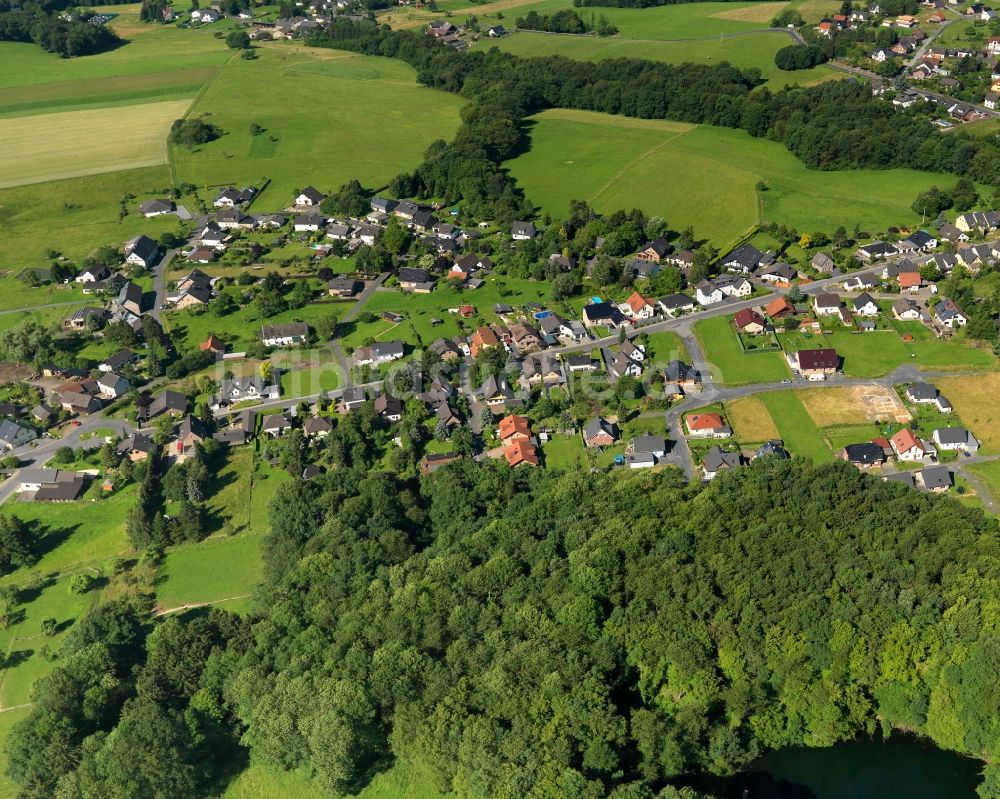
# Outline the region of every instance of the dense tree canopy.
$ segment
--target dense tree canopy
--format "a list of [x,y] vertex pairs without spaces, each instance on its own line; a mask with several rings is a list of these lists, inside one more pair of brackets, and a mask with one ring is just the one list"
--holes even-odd
[[[142,654],[135,647],[137,624],[124,606],[71,635],[72,658],[39,685],[32,714],[11,733],[11,771],[32,798],[58,782],[66,797],[194,796],[216,756],[241,742],[256,760],[281,768],[305,768],[332,797],[355,790],[394,757],[419,761],[459,797],[649,797],[697,774],[726,775],[741,770],[763,750],[795,744],[819,746],[893,726],[922,731],[943,746],[986,758],[997,757],[997,687],[1000,550],[997,523],[977,510],[861,474],[845,464],[821,466],[766,459],[701,486],[688,486],[678,473],[613,475],[511,469],[495,464],[458,463],[417,481],[365,468],[363,414],[336,447],[339,468],[328,478],[284,484],[272,502],[266,576],[252,628],[223,613],[186,623],[174,619],[157,629]],[[156,754],[163,768],[150,770],[129,743]]]

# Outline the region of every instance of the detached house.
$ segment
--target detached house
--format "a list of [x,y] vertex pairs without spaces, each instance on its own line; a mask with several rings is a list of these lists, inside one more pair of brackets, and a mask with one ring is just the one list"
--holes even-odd
[[703,477],[707,481],[714,479],[720,472],[732,470],[743,465],[743,459],[740,452],[725,452],[718,446],[714,446],[708,451],[703,459],[702,468]]
[[790,367],[804,377],[810,380],[823,380],[829,375],[835,374],[839,367],[839,356],[833,348],[822,348],[818,349],[800,350],[786,355]]
[[610,446],[617,442],[619,436],[619,432],[617,424],[609,422],[602,417],[595,417],[586,424],[583,431],[584,442],[587,447]]
[[841,315],[841,301],[839,295],[832,293],[822,293],[815,296],[813,305],[815,313],[819,316],[824,315]]
[[932,439],[942,451],[962,451],[974,453],[978,451],[979,443],[972,433],[963,427],[949,427],[932,430]]
[[633,291],[621,308],[622,312],[634,320],[646,320],[655,316],[656,308],[654,304],[649,300],[643,297],[637,292]]
[[311,186],[306,186],[295,199],[295,206],[309,207],[318,206],[322,203],[326,196]]
[[875,300],[867,293],[861,293],[852,302],[852,309],[854,314],[863,317],[876,317],[879,313],[879,307]]
[[940,324],[950,329],[965,326],[968,320],[953,301],[948,298],[944,298],[934,305],[934,319]]
[[525,241],[533,239],[538,232],[533,223],[529,222],[515,221],[511,227],[511,238],[516,241]]
[[721,263],[727,270],[744,274],[749,274],[761,263],[762,253],[756,248],[749,244],[745,244],[735,249],[729,253],[722,259]]
[[764,333],[766,328],[766,321],[764,317],[754,309],[743,309],[735,314],[733,318],[733,322],[736,328],[740,333],[748,335],[760,335]]
[[690,414],[685,421],[689,436],[700,438],[726,438],[732,436],[732,431],[719,414],[714,413]]
[[261,329],[261,342],[268,347],[281,347],[304,343],[308,339],[309,329],[306,323],[297,322],[273,325],[264,325]]
[[909,428],[903,428],[890,438],[890,444],[892,451],[900,461],[909,462],[918,462],[929,456],[933,455],[934,451],[924,442],[919,439]]
[[159,259],[159,248],[155,241],[144,235],[139,235],[125,243],[126,263],[148,269],[154,265]]
[[33,441],[38,437],[38,433],[32,428],[20,424],[10,419],[4,419],[0,424],[0,449],[7,450],[13,449]]

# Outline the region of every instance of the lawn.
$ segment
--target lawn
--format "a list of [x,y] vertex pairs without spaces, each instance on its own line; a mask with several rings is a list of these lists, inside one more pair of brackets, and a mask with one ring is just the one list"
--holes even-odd
[[[298,46],[271,45],[257,50],[260,57],[253,61],[231,60],[198,98],[191,113],[206,116],[226,133],[219,140],[190,150],[173,146],[171,154],[176,179],[202,185],[261,184],[266,177],[272,181],[257,202],[261,207],[278,208],[290,203],[296,191],[309,184],[328,192],[352,178],[373,189],[383,187],[392,177],[419,164],[427,146],[436,139],[450,139],[458,126],[462,97],[418,86],[413,69],[400,61]],[[256,137],[249,132],[253,123],[266,129]]]
[[935,384],[944,396],[948,398],[957,414],[962,420],[965,426],[970,429],[988,452],[1000,452],[1000,374],[992,373],[978,376],[942,378],[935,380]]
[[780,438],[780,434],[766,406],[760,396],[753,396],[741,398],[725,404],[724,412],[727,420],[731,427],[735,437],[741,444],[754,443],[760,443],[770,440]]
[[[93,501],[89,499],[100,492],[100,485],[92,485],[81,501],[62,503],[40,503],[11,501],[6,508],[20,518],[39,522],[47,532],[42,544],[45,553],[32,569],[41,573],[64,572],[100,565],[128,549],[124,526],[125,517],[135,502],[136,485],[127,486],[111,496]],[[3,583],[23,583],[27,570],[19,570],[3,578]]]
[[970,464],[964,468],[984,482],[995,500],[1000,498],[1000,461],[992,461],[989,462]]
[[653,364],[664,366],[670,361],[676,359],[689,363],[689,356],[683,341],[677,334],[670,332],[658,332],[647,335],[647,357]]
[[823,437],[794,391],[779,391],[761,394],[760,398],[774,422],[786,449],[792,454],[807,457],[817,464],[831,461],[833,456],[830,450],[824,442]]
[[[791,43],[789,37],[781,32],[741,33],[732,37],[706,37],[703,32],[697,39],[664,40],[639,28],[626,35],[604,38],[594,36],[558,35],[528,31],[517,31],[498,40],[484,39],[480,46],[486,48],[495,47],[519,56],[557,55],[582,61],[594,61],[617,58],[638,58],[675,64],[692,63],[712,65],[726,61],[739,68],[758,68],[770,88],[778,90],[787,85],[806,85],[838,77],[838,73],[824,66],[793,72],[779,70],[774,62],[775,52]],[[620,9],[600,8],[600,15],[612,17],[608,12]],[[590,9],[582,14],[588,17]]]
[[90,174],[159,165],[167,162],[166,139],[171,123],[184,114],[191,101],[184,99],[108,108],[87,109],[0,119],[0,138],[7,143],[0,152],[0,188],[72,178]]
[[[263,765],[252,765],[230,784],[220,799],[327,799],[328,794],[313,786],[308,777],[298,772],[285,772]],[[367,786],[354,795],[356,799],[443,799],[445,795],[438,791],[422,766],[397,762],[393,767],[376,775]]]
[[280,484],[290,479],[288,473],[261,463],[253,470],[253,453],[249,446],[231,452],[224,468],[220,471],[207,504],[211,515],[223,521],[222,532],[196,544],[182,545],[169,551],[157,583],[157,604],[162,608],[175,608],[190,604],[222,602],[225,608],[242,611],[249,606],[249,595],[261,579],[263,566],[261,550],[262,538],[269,528],[267,504]]
[[788,378],[790,374],[782,352],[771,352],[756,354],[746,354],[741,349],[728,316],[716,316],[695,323],[694,330],[704,350],[706,359],[716,369],[720,382],[731,385],[773,382]]
[[[455,337],[464,329],[469,335],[478,323],[498,321],[492,307],[499,302],[516,307],[528,302],[550,304],[549,283],[507,277],[491,278],[480,288],[472,291],[460,289],[450,282],[440,281],[430,294],[407,294],[393,290],[377,291],[365,304],[364,311],[379,315],[387,311],[404,314],[405,322],[398,324],[381,320],[367,323],[356,322],[344,325],[343,342],[346,349],[354,349],[370,337],[382,341],[398,338],[414,346],[428,346],[439,337]],[[463,319],[456,313],[448,313],[449,308],[455,309],[464,304],[472,304],[476,310],[476,316],[470,319]],[[560,312],[564,309],[556,303],[552,308]],[[442,324],[432,325],[433,319],[440,319]]]
[[[692,225],[697,235],[724,249],[764,219],[789,224],[800,229],[832,231],[841,224],[851,228],[856,221],[870,231],[917,220],[909,204],[913,196],[934,184],[948,184],[948,176],[911,170],[811,171],[779,143],[754,138],[742,131],[656,120],[642,120],[584,111],[552,108],[530,118],[530,149],[506,164],[531,200],[556,217],[566,214],[570,199],[587,200],[600,212],[636,207],[667,219],[677,229]],[[769,189],[758,198],[756,184],[763,179]]]
[[582,439],[580,435],[554,435],[549,441],[542,443],[542,450],[544,465],[548,468],[556,468],[568,470],[586,469],[588,464]]
[[119,201],[127,194],[145,198],[170,185],[169,173],[165,165],[106,173],[36,185],[0,189],[0,266],[48,266],[46,251],[52,249],[77,262],[102,244],[118,245],[141,232],[154,237],[165,230],[178,230],[178,220],[173,215],[145,220],[134,212],[119,221]]

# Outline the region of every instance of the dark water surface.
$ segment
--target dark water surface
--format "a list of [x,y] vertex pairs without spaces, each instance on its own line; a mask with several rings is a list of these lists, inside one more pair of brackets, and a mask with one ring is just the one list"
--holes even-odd
[[756,762],[749,772],[729,780],[722,786],[705,786],[730,799],[844,799],[881,799],[892,797],[903,799],[976,799],[975,787],[980,783],[981,762],[936,748],[930,741],[909,735],[897,734],[886,740],[865,738],[827,748],[789,748],[770,753]]

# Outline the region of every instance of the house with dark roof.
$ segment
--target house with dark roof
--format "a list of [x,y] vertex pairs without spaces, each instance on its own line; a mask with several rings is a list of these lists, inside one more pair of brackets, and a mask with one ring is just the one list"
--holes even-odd
[[610,446],[616,443],[619,438],[619,429],[617,424],[608,421],[602,417],[599,416],[592,419],[584,426],[583,433],[584,442],[587,447]]
[[626,321],[624,316],[615,304],[607,302],[602,302],[598,303],[592,303],[584,306],[583,311],[583,321],[586,326],[602,326],[614,329],[620,326]]
[[4,419],[0,424],[0,447],[4,450],[9,450],[26,444],[38,438],[38,433],[32,428],[10,419]]
[[268,347],[281,347],[304,343],[308,339],[309,331],[308,324],[301,322],[288,323],[262,326],[261,331],[261,342]]
[[143,216],[148,218],[175,212],[176,206],[172,200],[166,199],[152,199],[142,202],[139,206],[139,213]]
[[793,371],[810,380],[823,380],[829,375],[835,374],[840,367],[840,359],[835,350],[831,348],[800,350],[787,354],[787,360]]
[[840,451],[840,458],[854,465],[860,469],[867,469],[883,465],[885,461],[885,455],[882,447],[876,443],[867,442],[865,443],[849,444]]
[[327,292],[330,296],[334,296],[342,298],[352,298],[358,294],[363,288],[363,282],[349,278],[340,277],[331,279],[327,284]]
[[977,452],[980,446],[978,441],[972,433],[963,427],[946,427],[933,430],[932,439],[939,449],[946,451],[961,451],[973,453]]
[[400,288],[418,293],[429,293],[434,287],[434,282],[428,270],[422,268],[412,267],[400,267],[398,276]]
[[126,263],[148,269],[159,261],[160,251],[158,244],[150,238],[144,235],[139,235],[125,243]]
[[704,479],[708,481],[712,480],[721,472],[738,468],[743,465],[743,458],[741,452],[726,452],[716,445],[707,452],[702,463],[702,471]]
[[948,491],[952,484],[952,475],[950,471],[946,466],[939,465],[925,467],[914,474],[916,487],[922,490],[935,493],[940,493]]
[[694,301],[690,296],[680,293],[676,293],[659,298],[656,302],[661,310],[672,317],[678,314],[694,310]]
[[125,311],[139,317],[142,313],[142,307],[143,293],[141,288],[138,284],[128,281],[120,290],[114,304],[119,311]]
[[634,437],[626,448],[626,460],[630,469],[647,468],[655,466],[659,460],[666,455],[666,441],[663,436],[655,435],[647,431],[639,436]]
[[296,196],[294,203],[297,206],[310,207],[320,205],[326,196],[312,186],[307,186]]
[[721,259],[721,265],[730,271],[742,274],[749,274],[754,271],[761,262],[762,253],[755,247],[749,244],[745,244],[729,252],[729,253]]
[[532,240],[537,234],[537,230],[532,222],[514,221],[511,226],[511,238],[516,241]]

